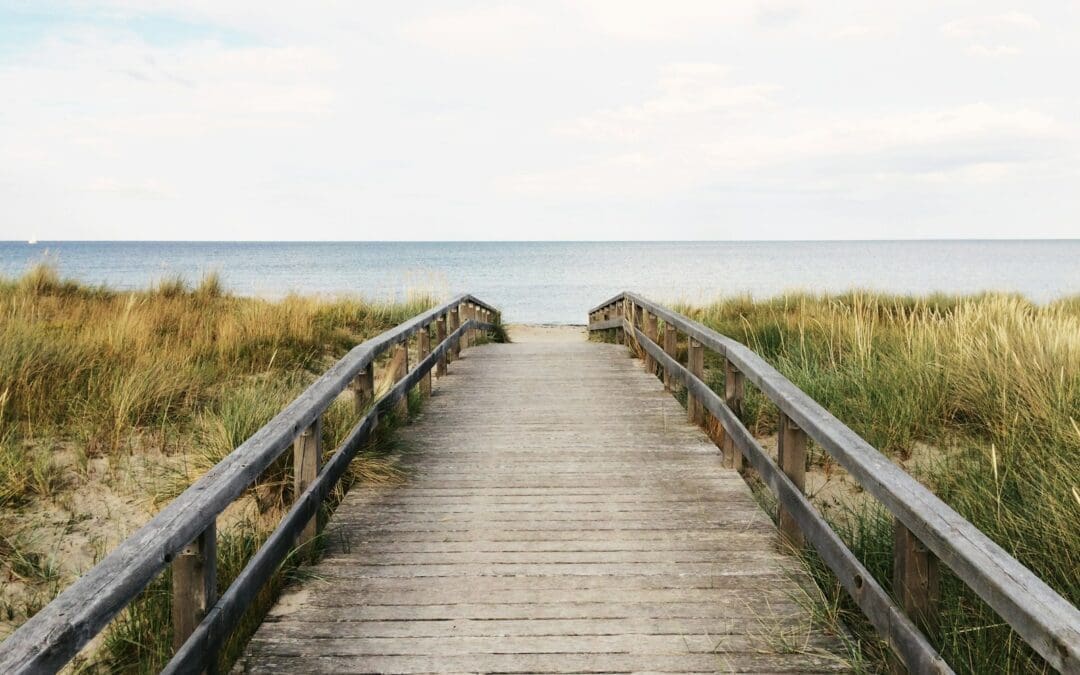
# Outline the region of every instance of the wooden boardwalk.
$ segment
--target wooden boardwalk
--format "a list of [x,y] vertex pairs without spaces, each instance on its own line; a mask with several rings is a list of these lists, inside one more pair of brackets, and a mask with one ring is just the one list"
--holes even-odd
[[844,664],[826,650],[836,645],[810,625],[797,561],[777,549],[777,533],[738,473],[723,466],[716,448],[697,427],[688,423],[684,409],[618,345],[541,338],[471,348],[436,387],[424,410],[402,434],[409,477],[402,485],[353,489],[326,528],[330,551],[312,570],[313,579],[283,597],[251,641],[237,669],[247,672],[812,672],[844,670]]

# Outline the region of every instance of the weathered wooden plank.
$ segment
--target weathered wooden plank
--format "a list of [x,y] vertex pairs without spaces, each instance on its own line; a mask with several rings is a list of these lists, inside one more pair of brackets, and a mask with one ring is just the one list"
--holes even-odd
[[259,673],[310,673],[314,675],[348,673],[434,673],[439,672],[462,673],[488,672],[493,673],[608,673],[823,673],[844,670],[833,656],[816,654],[785,655],[722,651],[711,654],[476,654],[460,656],[438,655],[409,656],[405,655],[331,656],[311,655],[301,659],[290,656],[267,655],[259,661]]
[[[678,551],[663,550],[597,551],[465,551],[461,552],[439,551],[410,552],[396,551],[381,554],[369,551],[367,559],[372,566],[389,563],[396,565],[434,566],[453,566],[476,565],[501,566],[512,564],[553,565],[552,572],[566,573],[563,569],[566,565],[626,563],[640,564],[649,563],[679,564],[684,563],[705,563],[710,562],[738,564],[776,559],[774,554],[759,541],[754,541],[755,547],[738,550],[715,546],[711,549],[698,549]],[[341,556],[331,555],[324,558],[324,566],[330,566],[339,563],[355,569],[356,559],[350,555]]]
[[[565,600],[565,593],[564,600],[555,602],[541,602],[530,598],[522,602],[460,602],[444,604],[402,603],[369,604],[342,600],[338,602],[321,598],[299,609],[291,616],[277,618],[275,623],[289,622],[295,617],[297,621],[337,623],[344,616],[374,620],[399,621],[417,621],[478,619],[483,620],[545,620],[582,618],[605,619],[623,619],[627,617],[687,619],[710,619],[721,621],[734,618],[744,620],[768,620],[777,617],[801,617],[804,611],[802,606],[789,600],[780,600],[764,609],[764,598],[755,603],[733,604],[700,600],[694,601],[666,598],[649,602],[625,603],[608,597],[594,602],[574,602]],[[760,648],[767,651],[770,645],[764,639]],[[499,592],[498,597],[519,597]]]
[[[691,424],[658,379],[647,377],[614,345],[517,343],[477,346],[457,365],[462,376],[445,380],[401,440],[410,448],[403,465],[410,474],[405,484],[352,491],[338,510],[327,534],[330,549],[305,585],[260,629],[243,662],[250,671],[317,672],[326,665],[405,671],[422,663],[434,670],[484,671],[493,668],[588,670],[572,650],[593,659],[620,656],[604,650],[637,650],[645,660],[632,668],[648,670],[649,648],[663,654],[663,669],[675,669],[692,648],[711,652],[707,661],[687,664],[703,671],[727,670],[724,654],[750,667],[811,671],[820,666],[815,657],[778,653],[774,640],[747,627],[804,625],[808,617],[799,602],[799,565],[776,548],[776,530],[736,473],[725,470],[713,444]],[[832,646],[828,637],[811,630],[807,637],[811,650]],[[497,661],[509,650],[525,652],[516,663]],[[535,651],[554,649],[551,662],[537,663]],[[820,657],[829,669],[840,665],[834,657]],[[330,652],[347,655],[328,662]]]
[[[525,619],[436,619],[425,621],[375,620],[356,620],[347,611],[336,621],[317,620],[270,623],[262,633],[262,639],[354,638],[540,637],[565,635],[586,636],[653,635],[684,635],[687,631],[700,635],[742,635],[754,640],[760,640],[762,629],[751,620],[758,616],[749,612],[740,617],[706,618],[687,617],[623,618]],[[776,626],[788,629],[801,627],[802,621],[792,618],[776,619]]]
[[279,633],[265,639],[261,634],[253,638],[251,648],[253,652],[270,655],[368,656],[379,655],[415,655],[470,656],[501,653],[522,654],[561,654],[574,653],[597,654],[714,654],[728,651],[741,653],[760,650],[768,635],[763,629],[762,634],[698,634],[688,631],[678,634],[560,635],[524,636],[471,636],[386,638],[382,637],[287,637]]
[[[413,579],[391,579],[359,577],[327,568],[326,573],[315,585],[327,585],[344,592],[333,594],[319,594],[309,599],[308,607],[358,607],[380,605],[447,605],[467,603],[491,605],[522,604],[567,604],[591,611],[586,605],[619,604],[619,611],[628,612],[636,604],[683,603],[705,603],[716,606],[718,612],[738,607],[761,614],[773,612],[776,606],[800,600],[786,584],[777,582],[791,573],[787,570],[768,573],[761,571],[752,579],[736,574],[701,576],[688,579],[679,575],[622,576],[577,576],[553,575],[541,577],[503,577],[485,581],[482,587],[461,587],[449,584],[419,584]],[[620,596],[613,601],[612,593]]]

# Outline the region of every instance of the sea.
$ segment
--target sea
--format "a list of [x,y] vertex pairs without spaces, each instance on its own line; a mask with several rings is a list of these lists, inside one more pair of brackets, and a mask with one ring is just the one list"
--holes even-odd
[[623,290],[632,290],[657,301],[702,302],[744,293],[762,299],[788,291],[833,292],[861,289],[910,294],[1004,291],[1020,293],[1039,303],[1080,292],[1080,239],[1070,240],[771,241],[643,242],[134,242],[126,241],[0,242],[0,276],[15,277],[42,260],[56,265],[63,276],[120,289],[145,288],[168,276],[181,275],[193,283],[210,271],[219,271],[228,289],[235,294],[278,298],[290,293],[326,295],[357,294],[374,300],[399,299],[421,292],[444,297],[466,291],[502,310],[505,321],[517,323],[584,324],[589,309]]

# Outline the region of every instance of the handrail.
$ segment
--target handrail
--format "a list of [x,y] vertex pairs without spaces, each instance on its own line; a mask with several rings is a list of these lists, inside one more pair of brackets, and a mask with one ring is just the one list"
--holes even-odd
[[[449,317],[453,331],[435,348],[361,419],[323,473],[313,477],[285,518],[288,524],[308,522],[347,464],[342,451],[354,453],[377,419],[378,412],[398,400],[440,360],[455,350],[471,331],[488,330],[495,324],[480,318],[498,318],[498,310],[468,294],[462,294],[354,347],[286,407],[110,553],[8,637],[0,646],[0,673],[54,672],[60,669],[146,587],[179,553],[206,532],[213,533],[217,516],[266,470],[283,452],[315,424],[331,403],[365,371],[370,377],[373,361],[386,350],[406,342],[410,336],[423,330],[425,337],[431,324]],[[282,546],[281,538],[266,543]]]
[[[804,511],[808,509],[821,521],[798,487],[786,479],[787,467],[777,467],[740,423],[728,404],[700,379],[700,375],[682,366],[656,343],[656,336],[643,331],[626,317],[648,311],[653,327],[657,318],[725,358],[729,366],[752,382],[777,406],[789,425],[810,437],[838,461],[860,485],[881,502],[907,530],[1001,616],[1047,663],[1064,672],[1080,672],[1080,611],[914,478],[899,468],[745,345],[631,292],[621,293],[590,311],[590,331],[611,328],[613,311],[622,322],[622,330],[644,348],[647,354],[685,384],[691,394],[715,415],[742,455],[746,455],[781,499],[781,506],[796,522],[881,633],[886,634],[909,667],[923,662],[917,644],[902,644],[887,616],[874,616],[863,601],[870,579],[861,571],[858,585],[851,570],[838,569],[840,561],[825,553],[832,546],[823,540],[821,531],[807,532],[808,525],[821,529]],[[792,499],[792,489],[800,499]]]

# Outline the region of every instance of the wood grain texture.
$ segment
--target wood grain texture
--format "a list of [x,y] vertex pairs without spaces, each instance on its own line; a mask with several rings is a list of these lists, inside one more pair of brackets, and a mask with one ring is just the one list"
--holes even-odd
[[[838,461],[866,491],[881,502],[921,543],[1000,615],[1025,641],[1053,666],[1063,672],[1080,672],[1080,611],[961,515],[883,455],[746,346],[695,321],[633,293],[623,291],[591,311],[622,303],[652,312],[710,350],[722,356],[826,452]],[[853,567],[839,555],[829,567],[841,575],[850,573]],[[729,408],[720,404],[726,414],[725,430],[737,421]],[[713,395],[701,382],[687,389],[700,390],[702,396]],[[753,438],[746,438],[742,444],[743,455],[752,451]],[[633,324],[624,324],[631,340],[638,339]],[[881,625],[892,622],[888,611],[877,618]],[[709,411],[722,416],[719,408]],[[761,458],[747,456],[753,463]],[[822,531],[822,537],[835,536]],[[778,483],[769,486],[776,492]]]
[[725,469],[714,445],[693,425],[659,380],[644,373],[620,346],[582,342],[489,343],[464,352],[448,377],[437,381],[431,399],[402,435],[408,479],[401,485],[353,489],[325,530],[329,549],[308,580],[283,597],[248,646],[239,668],[248,672],[833,672],[845,670],[832,641],[813,626],[801,603],[803,578],[795,560],[776,549],[777,532],[737,472]]
[[285,408],[100,561],[0,644],[0,673],[57,672],[170,563],[177,553],[197,536],[291,445],[300,432],[312,424],[326,409],[381,353],[411,336],[439,316],[467,301],[488,306],[465,293],[438,307],[428,310],[393,328],[354,347]]

